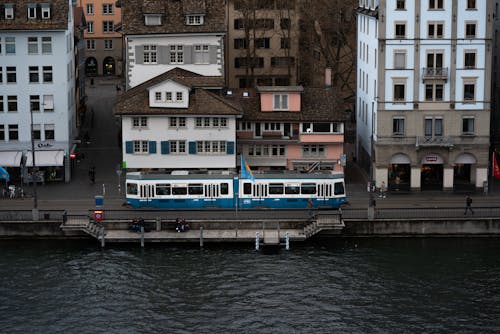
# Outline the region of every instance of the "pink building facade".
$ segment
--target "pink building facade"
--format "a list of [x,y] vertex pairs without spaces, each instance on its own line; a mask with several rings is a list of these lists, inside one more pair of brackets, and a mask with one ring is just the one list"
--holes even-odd
[[344,128],[345,118],[342,104],[332,88],[304,88],[300,86],[268,86],[258,87],[254,90],[246,90],[233,93],[240,103],[244,111],[244,116],[237,124],[237,145],[238,153],[243,155],[253,170],[329,170],[342,171],[345,164],[344,145]]

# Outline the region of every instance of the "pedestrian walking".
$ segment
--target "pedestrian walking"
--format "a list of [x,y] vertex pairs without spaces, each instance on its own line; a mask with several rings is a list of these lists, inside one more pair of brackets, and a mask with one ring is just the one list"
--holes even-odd
[[95,167],[93,166],[89,168],[89,179],[92,185],[93,184],[95,183]]
[[307,206],[308,204],[308,212],[309,218],[312,218],[313,216],[313,202],[311,198],[309,198],[308,201]]
[[382,181],[381,185],[379,191],[380,189],[380,192],[379,197],[384,198],[386,198],[386,193],[387,189],[384,181]]
[[467,194],[466,199],[466,206],[464,214],[465,216],[469,210],[473,216],[474,212],[471,206],[472,204],[472,199],[469,194],[468,196]]

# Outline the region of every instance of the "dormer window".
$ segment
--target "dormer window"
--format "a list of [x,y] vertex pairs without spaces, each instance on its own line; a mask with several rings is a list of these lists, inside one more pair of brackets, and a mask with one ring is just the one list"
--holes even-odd
[[204,22],[204,16],[202,15],[187,15],[186,18],[186,24],[189,25],[202,25]]
[[50,19],[50,4],[48,3],[43,3],[41,4],[41,8],[42,18],[45,19]]
[[14,4],[5,4],[5,19],[14,19]]
[[27,4],[28,13],[27,14],[29,19],[35,19],[36,17],[36,4],[32,3],[28,3],[30,4]]
[[275,94],[274,96],[274,100],[273,109],[276,110],[289,110],[288,101],[288,95],[286,94]]
[[176,101],[181,102],[183,101],[183,93],[181,92],[176,92]]
[[145,21],[145,25],[150,26],[155,26],[160,25],[162,24],[161,19],[161,14],[145,14],[144,17]]

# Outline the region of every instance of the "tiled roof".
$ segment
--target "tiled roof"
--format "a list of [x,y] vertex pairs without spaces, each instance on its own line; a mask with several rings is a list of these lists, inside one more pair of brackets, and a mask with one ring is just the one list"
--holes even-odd
[[[2,0],[0,6],[3,7],[7,4],[14,4],[14,19],[5,19],[5,15],[0,17],[0,30],[66,30],[68,27],[68,21],[69,1],[65,0]],[[40,14],[37,11],[37,18],[33,19],[29,19],[27,14],[28,8],[28,4],[36,4],[39,6],[42,4],[50,4],[50,19],[42,19]]]
[[[209,91],[208,88],[221,88],[223,84],[223,77],[216,77],[202,76],[192,72],[178,68],[173,69],[173,70],[166,72],[139,85],[121,95],[115,106],[115,114],[120,115],[162,115],[166,114],[183,115],[189,114],[198,115],[241,115],[242,113],[240,106],[232,101]],[[188,87],[192,89],[189,99],[189,108],[161,108],[149,106],[149,93],[148,88],[167,80],[172,80]]]
[[260,97],[255,91],[246,89],[249,93],[249,97],[243,97],[241,92],[233,92],[233,100],[241,105],[244,111],[243,121],[271,121],[294,122],[317,121],[333,122],[337,121],[342,122],[346,121],[347,117],[347,113],[345,113],[344,101],[337,95],[333,88],[305,88],[301,95],[301,112],[295,112],[278,111],[270,112],[261,112],[260,105]]
[[[222,33],[226,31],[224,4],[225,0],[128,0],[123,2],[122,6],[123,26],[123,31],[125,35],[144,34],[188,33]],[[162,14],[162,25],[153,26],[145,26],[144,15],[145,14]],[[204,14],[204,24],[200,25],[186,25],[186,14]]]

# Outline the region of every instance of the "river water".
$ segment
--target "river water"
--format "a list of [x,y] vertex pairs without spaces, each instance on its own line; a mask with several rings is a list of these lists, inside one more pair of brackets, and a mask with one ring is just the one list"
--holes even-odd
[[224,246],[205,245],[204,250],[192,245],[184,247],[146,244],[145,249],[132,245],[118,247],[107,245],[102,251],[95,242],[69,241],[0,241],[0,333],[294,333],[500,333],[500,240],[494,238],[428,239],[333,239],[304,244],[292,244],[290,250],[269,254],[254,251],[252,244]]

